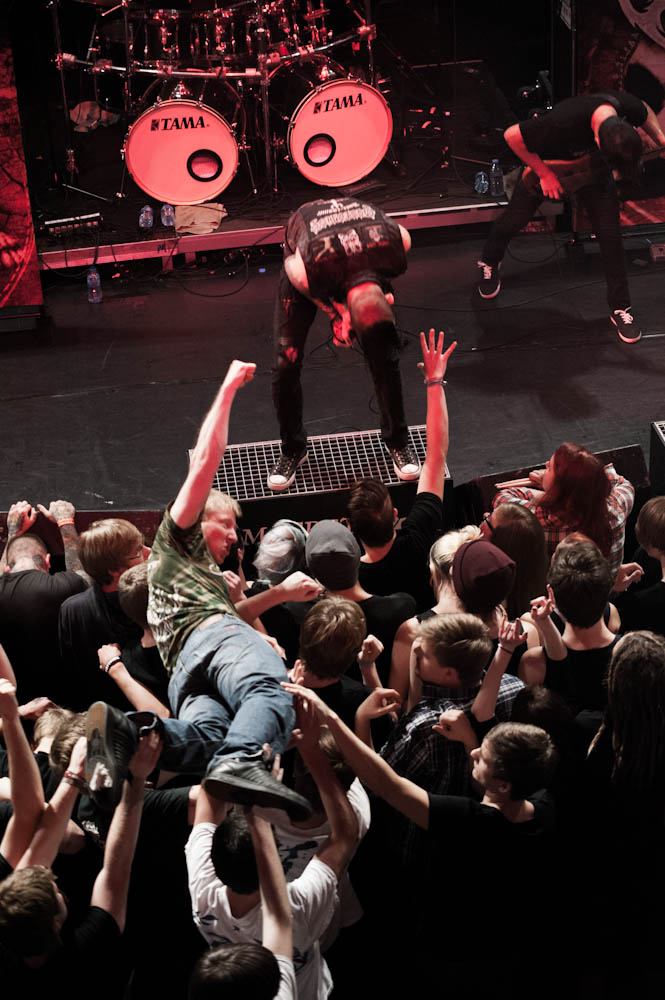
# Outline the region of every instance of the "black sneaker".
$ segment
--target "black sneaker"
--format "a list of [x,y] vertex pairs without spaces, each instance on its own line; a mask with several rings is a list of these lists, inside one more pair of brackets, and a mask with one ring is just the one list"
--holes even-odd
[[277,808],[286,811],[291,820],[297,821],[309,818],[313,811],[309,801],[275,779],[266,769],[264,763],[258,761],[238,758],[226,758],[211,767],[203,779],[202,783],[207,793],[213,797],[247,806],[257,805],[268,808]]
[[306,451],[298,455],[290,456],[282,453],[279,459],[269,474],[267,480],[267,485],[269,489],[275,492],[280,492],[289,488],[294,481],[298,467],[306,461],[307,457]]
[[128,771],[128,764],[137,747],[138,741],[136,729],[121,711],[103,702],[96,702],[89,709],[87,715],[87,738],[86,777],[92,798],[99,807],[110,811],[114,809],[121,797],[123,783]]
[[642,333],[631,312],[631,307],[624,309],[618,309],[613,311],[610,318],[616,328],[619,338],[625,343],[636,343],[641,339]]
[[421,469],[420,461],[414,450],[409,444],[400,449],[389,449],[393,462],[394,471],[398,478],[404,481],[408,481],[418,479]]
[[485,299],[495,298],[498,295],[501,285],[499,274],[500,263],[493,265],[488,264],[482,261],[478,261],[477,266],[481,269],[481,273],[477,287],[480,296]]

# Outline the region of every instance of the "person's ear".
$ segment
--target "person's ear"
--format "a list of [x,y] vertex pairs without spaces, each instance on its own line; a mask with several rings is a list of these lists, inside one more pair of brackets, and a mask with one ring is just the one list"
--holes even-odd
[[47,572],[50,570],[51,566],[51,557],[50,553],[46,553],[44,556],[44,562]]
[[398,523],[397,522],[399,518],[399,512],[397,508],[393,506],[393,513],[394,523]]

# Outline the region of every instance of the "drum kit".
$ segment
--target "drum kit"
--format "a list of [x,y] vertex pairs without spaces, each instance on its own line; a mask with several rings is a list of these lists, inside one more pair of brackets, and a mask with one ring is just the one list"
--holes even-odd
[[[156,9],[132,0],[77,0],[94,9],[92,36],[84,59],[62,51],[58,0],[49,0],[66,118],[68,105],[65,71],[78,70],[93,77],[96,95],[101,81],[118,80],[120,109],[128,127],[122,151],[127,170],[137,185],[152,198],[175,205],[196,205],[215,198],[232,183],[243,154],[254,193],[258,188],[249,153],[253,150],[269,185],[276,191],[280,164],[286,161],[312,183],[330,187],[349,185],[367,176],[383,159],[391,143],[393,124],[389,104],[375,84],[373,45],[377,32],[367,5],[361,11],[351,2],[344,3],[354,18],[350,30],[335,35],[327,24],[330,14],[323,0],[244,0],[210,9]],[[368,70],[351,72],[332,57],[346,47],[355,63],[363,61]],[[71,182],[75,167],[70,133],[66,137]]]

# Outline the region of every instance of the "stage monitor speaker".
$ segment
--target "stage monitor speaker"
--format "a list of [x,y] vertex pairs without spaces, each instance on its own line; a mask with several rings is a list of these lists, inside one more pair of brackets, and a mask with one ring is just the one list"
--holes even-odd
[[[280,441],[258,442],[228,446],[214,482],[216,488],[234,497],[242,506],[241,532],[243,545],[251,553],[257,546],[266,530],[279,519],[287,518],[301,522],[308,531],[320,519],[333,519],[346,523],[346,505],[351,484],[356,480],[365,477],[376,477],[386,484],[401,520],[408,513],[417,492],[418,481],[402,482],[395,475],[391,460],[378,430],[309,437],[308,442],[308,459],[298,470],[294,484],[284,493],[274,493],[267,488],[266,482],[269,471],[279,458],[281,451]],[[442,531],[454,527],[452,478],[446,469]],[[409,427],[410,441],[422,463],[425,458],[426,436],[424,425]]]

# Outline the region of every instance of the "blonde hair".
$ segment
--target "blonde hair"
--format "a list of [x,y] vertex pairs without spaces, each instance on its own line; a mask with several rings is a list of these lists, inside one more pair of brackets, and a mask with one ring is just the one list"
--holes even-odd
[[431,547],[429,554],[429,567],[436,587],[448,579],[455,554],[462,544],[483,537],[479,527],[475,525],[468,525],[458,529],[447,532],[436,540]]

